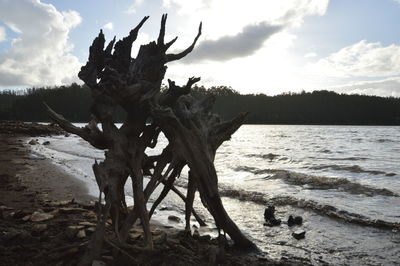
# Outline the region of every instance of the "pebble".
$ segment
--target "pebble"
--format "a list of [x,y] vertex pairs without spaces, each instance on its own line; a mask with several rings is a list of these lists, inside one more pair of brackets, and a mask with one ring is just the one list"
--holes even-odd
[[38,143],[38,141],[34,139],[33,139],[29,141],[28,144],[33,145],[37,145]]
[[292,235],[295,239],[300,240],[300,239],[304,239],[305,237],[306,232],[303,230],[298,230],[294,232],[293,231]]
[[173,215],[169,215],[171,216],[168,216],[168,220],[176,222],[180,223],[179,222],[182,220],[178,217]]
[[33,222],[39,222],[48,220],[53,218],[54,216],[54,215],[49,213],[39,212],[35,211],[37,212],[35,212],[31,215],[30,220]]
[[82,229],[81,231],[80,229],[76,235],[76,237],[81,239],[86,237],[86,235],[85,230]]

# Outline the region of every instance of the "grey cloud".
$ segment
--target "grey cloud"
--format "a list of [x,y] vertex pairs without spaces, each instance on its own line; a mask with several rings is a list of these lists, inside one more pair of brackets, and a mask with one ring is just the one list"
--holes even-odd
[[206,40],[201,42],[185,60],[185,61],[190,62],[206,60],[217,61],[225,61],[240,57],[245,57],[253,54],[262,47],[263,43],[274,34],[284,29],[284,26],[280,25],[273,25],[263,22],[258,24],[245,26],[240,33],[230,36],[224,36],[216,40]]

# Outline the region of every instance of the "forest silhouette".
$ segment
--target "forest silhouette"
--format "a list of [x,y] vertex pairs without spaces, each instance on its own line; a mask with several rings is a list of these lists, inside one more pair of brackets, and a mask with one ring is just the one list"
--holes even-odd
[[[245,123],[250,124],[299,124],[322,125],[400,125],[400,98],[359,95],[340,94],[327,90],[309,92],[291,93],[286,93],[274,96],[268,96],[264,94],[241,94],[230,87],[224,86],[215,86],[208,88],[201,86],[193,86],[193,93],[197,98],[212,94],[217,98],[213,111],[218,114],[224,119],[229,119],[241,112],[250,112]],[[46,122],[50,121],[43,105],[44,101],[55,110],[65,116],[68,120],[76,122],[86,122],[90,120],[91,92],[86,86],[74,83],[68,86],[31,88],[23,91],[17,91],[5,90],[0,93],[0,120],[12,120]],[[125,115],[122,110],[118,110],[115,117],[115,121],[122,121]]]

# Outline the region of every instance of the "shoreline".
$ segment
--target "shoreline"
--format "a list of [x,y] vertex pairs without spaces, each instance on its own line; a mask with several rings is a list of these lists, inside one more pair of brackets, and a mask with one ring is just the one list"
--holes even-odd
[[[89,195],[87,190],[82,182],[51,162],[51,158],[42,158],[38,155],[34,156],[27,143],[31,138],[25,134],[4,134],[0,135],[0,205],[0,265],[42,265],[46,264],[75,265],[83,255],[91,234],[94,230],[96,223],[96,216],[94,212],[94,203],[97,199]],[[137,264],[145,263],[156,265],[160,262],[170,265],[204,265],[212,264],[231,265],[303,265],[308,263],[297,259],[286,258],[279,262],[271,260],[265,253],[244,253],[231,247],[226,247],[220,251],[217,239],[212,239],[207,235],[200,235],[195,233],[191,236],[173,227],[160,225],[156,221],[152,221],[152,231],[156,249],[152,251],[142,249],[142,235],[140,226],[135,226],[131,231],[131,238],[128,242],[134,247],[139,247],[133,253]],[[110,251],[99,260],[107,264],[126,263],[125,265],[135,265],[131,258],[122,254],[117,258],[113,257],[113,246],[107,245],[105,249]],[[32,221],[37,213],[47,215],[52,217],[41,221]]]

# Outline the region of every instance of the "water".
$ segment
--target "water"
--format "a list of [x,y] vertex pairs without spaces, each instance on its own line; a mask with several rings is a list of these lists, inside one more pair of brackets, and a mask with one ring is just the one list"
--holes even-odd
[[[359,265],[397,265],[400,260],[400,127],[322,126],[252,125],[244,125],[236,132],[230,141],[224,143],[217,152],[215,163],[219,178],[219,185],[224,204],[229,214],[244,232],[252,238],[257,245],[271,256],[278,259],[287,256],[296,256],[308,259],[312,264]],[[101,160],[104,153],[91,148],[87,143],[75,136],[44,138],[40,141],[50,140],[51,144],[46,146],[40,145],[34,148],[38,152],[52,158],[54,162],[85,181],[93,195],[97,196],[97,189],[91,169],[94,159]],[[303,216],[304,224],[300,227],[289,228],[286,224],[271,228],[263,225],[263,212],[267,204],[276,205],[276,216],[285,222],[290,214]],[[163,206],[173,206],[169,211],[158,211],[155,218],[162,221],[167,221],[166,216],[170,214],[178,215],[183,219],[183,205],[177,197],[170,195]],[[306,230],[306,238],[300,241],[293,238],[291,232],[299,229]],[[195,207],[210,223],[211,219],[197,198]],[[165,139],[158,142],[161,146],[147,152],[157,154],[166,143]],[[178,182],[178,186],[185,187],[185,173]],[[129,183],[126,187],[127,194],[132,194]],[[212,226],[202,230],[216,232]],[[184,226],[182,222],[176,226]]]

